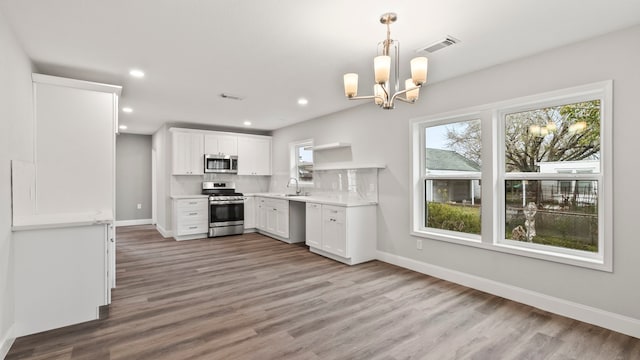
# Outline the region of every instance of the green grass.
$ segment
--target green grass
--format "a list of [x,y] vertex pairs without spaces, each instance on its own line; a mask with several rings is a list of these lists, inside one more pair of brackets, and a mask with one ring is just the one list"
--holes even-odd
[[[440,229],[480,235],[481,233],[481,219],[479,206],[464,206],[444,203],[430,202],[427,205],[427,226],[430,227]],[[562,235],[556,236],[548,234],[538,234],[533,239],[533,243],[552,246],[569,249],[573,249],[593,252],[597,252],[598,248],[597,244],[591,244],[571,238],[571,234]],[[512,226],[507,226],[506,233],[507,235],[511,234]],[[524,228],[524,223],[513,225],[516,226],[521,224]]]

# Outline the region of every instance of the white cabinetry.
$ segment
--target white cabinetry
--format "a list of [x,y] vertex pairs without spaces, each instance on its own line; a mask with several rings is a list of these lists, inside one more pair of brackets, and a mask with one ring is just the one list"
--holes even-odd
[[253,231],[257,227],[256,206],[256,198],[253,196],[245,196],[244,209],[244,225],[245,231]]
[[289,236],[289,201],[285,200],[257,197],[257,226],[258,230],[278,239],[288,242]]
[[204,134],[204,154],[215,154],[234,155],[238,155],[238,137],[234,135],[214,134]]
[[323,236],[322,241],[322,249],[330,253],[338,255],[342,257],[348,258],[350,254],[347,244],[346,233],[346,208],[326,205],[323,205],[322,210],[322,232]]
[[238,136],[238,175],[271,175],[271,153],[272,141],[271,137],[263,136]]
[[[14,289],[10,304],[16,304],[12,312],[14,324],[12,336],[16,337],[97,319],[100,306],[110,303],[110,289],[115,280],[115,252],[115,235],[110,231],[115,205],[115,138],[117,129],[118,99],[122,87],[38,74],[33,74],[33,157],[38,161],[29,164],[23,163],[29,171],[14,172],[12,188],[13,211],[11,259]],[[8,267],[2,262],[3,271]]]
[[192,199],[174,199],[173,214],[174,219],[173,221],[174,227],[173,232],[175,240],[187,240],[207,237],[208,229],[208,198],[194,198]]
[[306,242],[312,252],[322,255],[347,264],[352,265],[376,259],[376,205],[347,207],[306,203]]
[[175,129],[171,129],[172,135],[172,175],[204,175],[204,135],[199,132],[193,132],[179,131]]
[[305,219],[306,227],[306,244],[312,247],[322,249],[322,205],[314,203],[306,203],[306,221]]

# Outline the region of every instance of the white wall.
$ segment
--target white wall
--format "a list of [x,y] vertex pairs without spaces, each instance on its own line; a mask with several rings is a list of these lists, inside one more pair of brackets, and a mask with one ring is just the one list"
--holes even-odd
[[10,159],[33,162],[33,149],[32,90],[31,79],[32,65],[7,24],[5,17],[0,11],[0,85],[0,142],[0,357],[3,357],[8,338],[12,337],[11,331],[14,321],[14,264],[11,225],[11,200]]
[[[148,135],[126,134],[119,134],[116,139],[116,220],[120,221],[125,220],[130,220],[151,219],[152,214],[151,209],[151,165],[152,137]],[[141,204],[142,208],[137,210],[137,204]]]
[[[386,163],[387,168],[379,172],[378,250],[433,265],[595,308],[640,320],[640,289],[637,285],[640,271],[637,210],[640,199],[637,194],[637,172],[631,164],[637,164],[636,156],[640,153],[640,123],[637,111],[640,77],[640,26],[504,64],[428,86],[421,90],[421,99],[414,105],[399,103],[394,111],[384,111],[369,103],[338,113],[277,130],[273,133],[274,174],[287,172],[289,167],[288,144],[293,141],[312,138],[317,145],[339,141],[350,142],[353,161],[362,162],[376,161]],[[410,138],[408,121],[413,118],[599,81],[614,80],[614,174],[614,272],[610,273],[432,240],[424,240],[424,250],[416,250],[416,238],[409,235]]]

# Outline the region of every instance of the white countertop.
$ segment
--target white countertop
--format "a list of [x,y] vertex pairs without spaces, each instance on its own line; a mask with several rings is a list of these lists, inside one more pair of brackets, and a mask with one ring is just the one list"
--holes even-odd
[[197,194],[195,195],[171,195],[170,198],[173,199],[191,199],[208,198],[209,195]]
[[377,202],[359,199],[354,199],[350,197],[342,195],[320,195],[298,196],[286,196],[280,193],[245,193],[244,196],[255,196],[287,200],[291,201],[306,202],[331,205],[348,207],[357,206],[367,206],[376,205]]
[[12,231],[18,231],[54,228],[72,227],[107,224],[112,224],[114,220],[112,211],[100,211],[96,212],[76,213],[44,214],[24,216],[17,216],[13,218]]

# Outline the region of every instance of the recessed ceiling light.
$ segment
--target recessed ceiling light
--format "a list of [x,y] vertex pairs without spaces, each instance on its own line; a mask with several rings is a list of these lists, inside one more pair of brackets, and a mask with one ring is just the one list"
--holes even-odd
[[145,76],[145,73],[143,71],[136,69],[131,69],[129,73],[130,75],[137,78],[141,78]]
[[305,98],[299,98],[298,100],[298,104],[303,106],[308,104],[308,100]]
[[249,121],[244,121],[243,125],[244,124],[246,126],[251,126],[252,123]]
[[133,109],[129,107],[124,107],[123,106],[122,111],[126,113],[130,113],[133,112]]
[[121,125],[120,124],[119,129],[124,130],[128,129],[127,128],[127,126],[125,125]]

